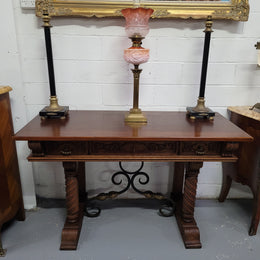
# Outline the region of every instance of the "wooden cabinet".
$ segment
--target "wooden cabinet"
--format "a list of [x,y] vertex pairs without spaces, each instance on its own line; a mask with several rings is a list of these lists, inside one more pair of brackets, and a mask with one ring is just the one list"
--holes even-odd
[[251,226],[250,225],[249,235],[255,235],[257,231],[258,226],[260,217],[260,113],[251,110],[247,107],[237,106],[239,107],[229,107],[228,109],[230,113],[230,120],[235,124],[245,131],[254,138],[254,142],[243,143],[240,149],[238,154],[239,160],[235,163],[223,163],[223,181],[222,188],[219,199],[220,202],[223,202],[226,198],[228,194],[232,181],[233,180],[240,183],[244,185],[248,185],[252,191],[254,199]]
[[4,255],[4,251],[2,247],[1,238],[1,230],[4,223],[16,217],[19,220],[24,220],[25,217],[21,187],[17,156],[15,143],[12,137],[13,133],[13,128],[11,112],[9,96],[10,87],[0,87],[0,255]]

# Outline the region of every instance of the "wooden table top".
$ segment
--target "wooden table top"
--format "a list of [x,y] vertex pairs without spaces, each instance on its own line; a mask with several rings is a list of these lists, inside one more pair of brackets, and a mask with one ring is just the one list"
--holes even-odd
[[70,111],[69,116],[65,119],[48,119],[42,120],[38,115],[18,132],[14,135],[15,140],[42,141],[92,141],[90,140],[111,141],[135,140],[142,141],[222,141],[241,142],[252,141],[252,137],[225,118],[217,113],[213,121],[203,120],[192,121],[186,117],[186,112],[144,112],[149,122],[145,125],[139,126],[130,126],[125,124],[124,117],[127,112],[123,111]]

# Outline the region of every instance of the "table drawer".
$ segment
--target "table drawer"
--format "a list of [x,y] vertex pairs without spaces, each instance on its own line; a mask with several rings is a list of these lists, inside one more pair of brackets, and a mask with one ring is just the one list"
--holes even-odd
[[46,154],[51,155],[61,155],[65,156],[76,155],[87,154],[88,149],[87,146],[87,142],[73,141],[69,142],[45,142],[44,145],[44,149]]
[[180,147],[180,154],[183,155],[195,155],[199,156],[208,155],[220,155],[222,151],[222,146],[220,142],[181,142]]
[[66,142],[60,141],[45,141],[41,142],[33,141],[29,141],[28,144],[29,147],[32,151],[32,155],[35,157],[43,157],[47,155],[55,155],[60,156],[60,155],[64,156],[79,155],[88,154],[88,146],[87,142],[75,141],[70,141]]
[[105,142],[94,141],[89,143],[90,153],[92,155],[103,155],[101,154],[110,155],[123,155],[132,154],[136,155],[141,154],[146,155],[161,154],[170,155],[177,154],[177,142],[126,142],[122,141],[112,142]]

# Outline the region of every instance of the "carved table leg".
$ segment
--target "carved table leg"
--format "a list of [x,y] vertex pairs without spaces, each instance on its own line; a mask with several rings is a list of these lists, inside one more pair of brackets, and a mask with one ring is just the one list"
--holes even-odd
[[85,203],[86,196],[86,192],[85,177],[85,162],[79,162],[78,165],[78,175],[79,191],[79,202],[81,203]]
[[177,203],[176,216],[177,222],[186,248],[201,248],[200,233],[196,223],[194,219],[194,211],[196,196],[197,183],[197,179],[199,171],[203,164],[202,162],[195,162],[193,163],[187,163],[186,167],[186,171],[184,189],[183,200]]
[[176,202],[180,200],[182,197],[183,184],[184,174],[184,163],[180,162],[175,162],[174,169],[174,174],[172,190],[171,196],[172,200]]
[[64,172],[65,170],[66,188],[66,200],[67,216],[65,224],[62,233],[61,243],[60,250],[76,250],[81,229],[83,216],[83,203],[79,203],[79,183],[78,179],[79,173],[79,168],[82,172],[82,168],[77,166],[79,166],[77,162],[63,162]]

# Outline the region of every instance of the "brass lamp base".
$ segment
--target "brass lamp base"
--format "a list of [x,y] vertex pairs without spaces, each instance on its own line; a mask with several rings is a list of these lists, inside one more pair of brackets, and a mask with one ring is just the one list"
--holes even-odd
[[215,112],[214,112],[210,109],[206,107],[205,106],[205,99],[200,97],[199,97],[197,102],[197,106],[195,107],[187,107],[187,117],[189,117],[191,119],[205,119],[214,120]]
[[67,106],[59,106],[58,101],[56,96],[51,96],[50,99],[50,104],[51,105],[47,106],[40,111],[39,114],[42,119],[52,118],[56,118],[65,119],[65,118],[68,114],[69,110],[69,107]]
[[141,110],[142,109],[136,109],[132,108],[131,110],[130,108],[129,115],[128,113],[125,117],[125,122],[128,123],[147,123],[147,119],[143,114]]

